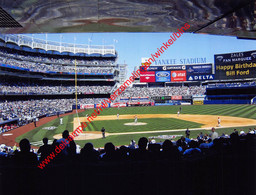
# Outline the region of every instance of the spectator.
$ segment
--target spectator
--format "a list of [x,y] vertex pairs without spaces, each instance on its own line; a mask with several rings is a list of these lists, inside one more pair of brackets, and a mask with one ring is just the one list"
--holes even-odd
[[218,134],[215,130],[215,128],[211,128],[213,129],[210,131],[212,131],[209,135],[209,137],[213,140],[217,138],[218,138]]
[[43,138],[43,143],[44,145],[40,147],[37,153],[40,154],[41,154],[40,161],[44,160],[52,151],[52,146],[50,145],[48,145],[48,138]]
[[16,153],[14,157],[15,161],[16,161],[17,165],[26,166],[37,166],[38,162],[36,154],[32,152],[30,152],[31,147],[30,144],[29,140],[25,139],[22,139],[19,144],[20,149],[21,151]]

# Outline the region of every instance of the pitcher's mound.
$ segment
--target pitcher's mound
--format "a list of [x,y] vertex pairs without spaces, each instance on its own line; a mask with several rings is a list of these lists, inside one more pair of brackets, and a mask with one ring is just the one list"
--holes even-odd
[[146,125],[148,123],[136,122],[138,123],[133,122],[131,123],[126,123],[123,125],[131,126],[135,126]]

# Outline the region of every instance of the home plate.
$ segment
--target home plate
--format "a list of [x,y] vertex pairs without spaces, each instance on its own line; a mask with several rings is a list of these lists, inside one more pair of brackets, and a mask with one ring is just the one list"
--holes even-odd
[[133,122],[131,123],[124,123],[124,125],[131,126],[135,126],[146,125],[148,123],[136,122],[138,123]]

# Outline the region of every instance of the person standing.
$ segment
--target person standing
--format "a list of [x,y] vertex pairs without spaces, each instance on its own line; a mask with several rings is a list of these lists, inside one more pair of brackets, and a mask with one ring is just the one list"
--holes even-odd
[[217,138],[218,138],[218,134],[215,130],[215,128],[211,128],[213,129],[210,131],[212,131],[209,135],[209,137],[213,140]]
[[36,119],[34,119],[34,126],[37,127],[36,123]]
[[135,115],[135,121],[133,122],[137,123],[137,115]]
[[179,111],[181,114],[182,107],[181,108],[180,106]]
[[63,123],[63,118],[60,118],[60,125],[64,124]]
[[221,120],[219,116],[218,118],[218,127],[222,126],[221,125]]
[[177,115],[178,118],[180,114],[180,113],[178,110]]
[[117,113],[117,121],[119,118],[119,113]]
[[101,130],[102,134],[102,138],[105,138],[105,128],[103,126]]
[[189,138],[190,134],[190,132],[188,128],[187,128],[186,132],[185,130],[186,138]]

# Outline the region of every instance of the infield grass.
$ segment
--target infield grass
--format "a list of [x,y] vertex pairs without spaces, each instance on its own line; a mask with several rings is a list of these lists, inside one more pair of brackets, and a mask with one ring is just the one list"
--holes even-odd
[[[152,118],[150,119],[139,119],[138,122],[146,122],[148,125],[136,126],[125,126],[124,123],[134,121],[130,119],[102,121],[96,121],[90,124],[86,129],[88,131],[99,131],[104,126],[108,133],[127,132],[152,131],[153,130],[182,129],[182,131],[178,132],[151,133],[147,134],[119,135],[110,136],[104,139],[87,140],[75,142],[82,146],[88,142],[92,142],[97,147],[101,147],[107,142],[112,142],[117,145],[129,144],[130,140],[133,139],[138,140],[141,136],[149,137],[147,136],[166,135],[184,135],[184,129],[189,128],[197,128],[201,126],[201,124],[191,122],[172,118]],[[181,114],[222,115],[256,119],[256,105],[194,105],[192,106],[182,106]],[[17,143],[23,138],[28,138],[32,142],[41,141],[44,137],[48,137],[48,139],[52,140],[54,135],[62,133],[66,129],[71,132],[73,129],[73,119],[78,116],[76,114],[63,117],[63,125],[59,125],[59,119],[56,119],[31,131],[16,138]],[[118,112],[120,115],[125,114],[176,114],[180,107],[181,106],[155,106],[153,107],[139,107],[111,108],[106,109],[99,115],[116,115]],[[235,127],[233,128],[228,128],[218,129],[219,134],[225,133],[230,134]],[[78,114],[81,117],[85,117],[86,114],[90,114],[95,111],[91,109]],[[191,136],[195,137],[199,134],[201,130],[197,131],[191,131]],[[56,129],[50,130],[42,129],[51,126],[57,127]],[[250,127],[240,127],[236,129],[243,129],[247,132]]]

